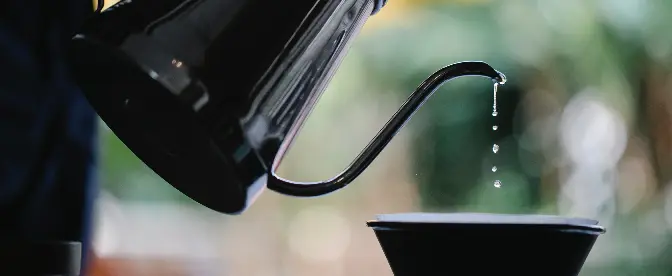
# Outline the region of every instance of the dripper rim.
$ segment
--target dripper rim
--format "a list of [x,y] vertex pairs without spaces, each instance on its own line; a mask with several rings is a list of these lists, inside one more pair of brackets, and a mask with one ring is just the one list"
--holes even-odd
[[397,229],[402,228],[420,228],[437,227],[442,228],[449,227],[482,226],[495,226],[511,228],[525,227],[526,228],[542,228],[562,230],[585,230],[602,233],[606,232],[605,228],[599,224],[597,220],[582,218],[557,216],[553,215],[527,214],[505,214],[483,213],[394,213],[376,215],[376,219],[367,221],[367,226],[375,228],[380,227]]

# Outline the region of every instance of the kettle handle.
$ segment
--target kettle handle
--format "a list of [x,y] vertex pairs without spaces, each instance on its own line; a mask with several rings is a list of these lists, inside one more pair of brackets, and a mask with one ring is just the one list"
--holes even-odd
[[[330,193],[346,186],[362,173],[372,162],[410,118],[439,87],[449,80],[464,76],[481,76],[490,78],[500,85],[506,83],[506,77],[486,63],[477,61],[469,61],[451,64],[437,71],[420,84],[399,109],[347,168],[336,176],[328,180],[319,182],[296,182],[284,179],[278,176],[275,171],[279,165],[284,154],[279,154],[275,159],[270,169],[267,187],[272,190],[282,194],[301,197],[308,197],[324,195]],[[287,149],[289,143],[284,143],[282,152]]]
[[94,13],[98,14],[101,13],[104,8],[105,4],[105,0],[97,0],[96,3],[96,7],[94,11]]

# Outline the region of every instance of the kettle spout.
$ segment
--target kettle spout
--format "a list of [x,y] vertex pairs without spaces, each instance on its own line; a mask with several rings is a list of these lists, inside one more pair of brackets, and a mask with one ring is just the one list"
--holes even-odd
[[336,176],[328,180],[319,182],[296,182],[284,179],[278,176],[275,172],[282,158],[277,156],[269,170],[269,176],[267,184],[268,188],[277,192],[287,195],[303,197],[307,197],[324,195],[344,187],[350,183],[366,169],[413,115],[438,88],[446,82],[459,77],[468,76],[480,76],[490,78],[499,85],[503,85],[506,81],[505,75],[496,70],[486,63],[475,61],[467,61],[453,64],[440,69],[422,82],[393,116],[347,168]]

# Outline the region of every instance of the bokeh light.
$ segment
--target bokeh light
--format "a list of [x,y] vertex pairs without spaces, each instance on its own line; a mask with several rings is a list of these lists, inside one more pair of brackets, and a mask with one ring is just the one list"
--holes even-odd
[[[101,182],[93,266],[101,276],[124,275],[293,275],[393,275],[372,231],[364,223],[379,213],[428,211],[441,212],[541,213],[598,219],[609,230],[598,240],[583,269],[581,276],[669,276],[672,269],[672,130],[672,44],[671,27],[672,2],[636,0],[609,1],[553,0],[480,1],[430,0],[391,0],[383,10],[370,19],[283,161],[279,174],[286,178],[301,181],[319,181],[334,176],[352,160],[422,80],[439,67],[463,60],[484,60],[507,75],[508,81],[497,94],[499,116],[492,118],[492,83],[481,78],[462,78],[445,85],[419,111],[370,167],[349,187],[328,196],[308,199],[288,198],[266,190],[246,213],[234,217],[216,214],[186,198],[151,172],[102,124]],[[499,190],[492,185],[498,178],[503,183]],[[501,147],[495,155],[491,150],[493,143]]]

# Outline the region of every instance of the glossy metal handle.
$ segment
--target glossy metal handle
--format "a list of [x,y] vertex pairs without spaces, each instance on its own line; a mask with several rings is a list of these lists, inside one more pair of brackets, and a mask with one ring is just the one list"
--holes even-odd
[[441,85],[452,79],[464,76],[481,76],[490,78],[502,85],[506,80],[505,76],[484,62],[459,62],[443,68],[434,73],[417,88],[394,115],[384,126],[373,139],[347,168],[336,176],[328,180],[319,182],[296,182],[284,179],[278,176],[275,171],[279,165],[285,148],[275,159],[270,169],[267,185],[269,189],[287,195],[305,197],[324,195],[344,187],[351,182],[365,170],[405,124],[415,112]]

